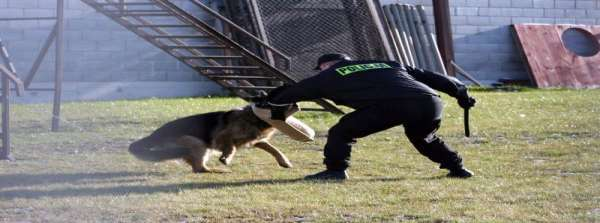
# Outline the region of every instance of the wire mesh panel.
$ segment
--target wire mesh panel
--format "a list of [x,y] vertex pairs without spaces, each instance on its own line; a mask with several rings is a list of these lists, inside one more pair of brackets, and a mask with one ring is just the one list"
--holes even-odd
[[356,59],[386,59],[385,49],[366,0],[256,0],[260,16],[265,27],[266,36],[270,44],[292,58],[291,69],[292,75],[300,79],[308,77],[315,74],[316,59],[322,54],[336,52],[345,53]]

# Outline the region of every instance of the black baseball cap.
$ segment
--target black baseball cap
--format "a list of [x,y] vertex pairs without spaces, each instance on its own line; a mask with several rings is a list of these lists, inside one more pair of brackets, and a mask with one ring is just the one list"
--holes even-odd
[[351,57],[345,54],[336,53],[333,53],[329,54],[325,54],[319,57],[317,62],[317,66],[313,69],[315,70],[319,70],[320,69],[320,65],[326,62],[338,60],[351,60]]

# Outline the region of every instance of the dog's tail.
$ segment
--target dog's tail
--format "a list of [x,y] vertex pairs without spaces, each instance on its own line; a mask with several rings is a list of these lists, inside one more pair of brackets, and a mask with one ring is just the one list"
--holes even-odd
[[137,158],[141,160],[154,162],[158,162],[173,159],[183,158],[185,156],[189,154],[189,149],[181,147],[156,148],[157,143],[150,142],[149,138],[145,138],[132,143],[129,147],[129,152]]

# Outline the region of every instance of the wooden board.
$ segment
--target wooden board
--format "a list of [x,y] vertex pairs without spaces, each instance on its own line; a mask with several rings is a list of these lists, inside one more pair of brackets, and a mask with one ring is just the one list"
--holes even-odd
[[600,87],[600,53],[590,56],[579,56],[564,46],[562,38],[562,35],[565,30],[572,28],[577,28],[584,32],[589,32],[592,40],[596,40],[594,44],[600,44],[600,26],[568,25],[517,24],[513,25],[515,39],[521,49],[523,58],[526,63],[530,77],[536,86],[541,88],[552,87],[585,88],[595,88]]

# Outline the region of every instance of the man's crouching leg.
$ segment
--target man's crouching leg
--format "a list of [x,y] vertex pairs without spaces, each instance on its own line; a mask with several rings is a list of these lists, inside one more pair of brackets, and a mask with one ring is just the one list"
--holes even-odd
[[440,164],[440,169],[449,169],[448,177],[467,178],[473,176],[473,173],[467,169],[463,167],[462,159],[458,153],[445,144],[443,140],[438,137],[435,133],[440,125],[440,120],[436,120],[432,125],[427,127],[419,126],[411,126],[409,125],[405,126],[405,132],[409,140],[418,151],[432,161]]
[[315,174],[306,176],[304,179],[309,180],[345,180],[349,178],[346,170],[350,165],[351,144],[356,142],[340,124],[339,122],[329,130],[327,142],[325,146],[324,153],[325,158],[324,163],[327,169]]

